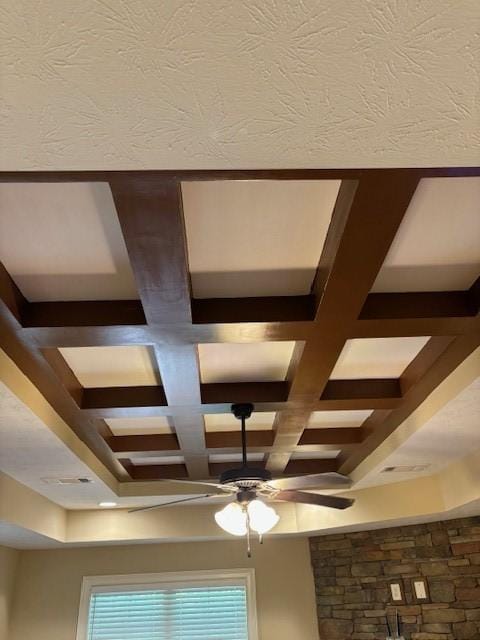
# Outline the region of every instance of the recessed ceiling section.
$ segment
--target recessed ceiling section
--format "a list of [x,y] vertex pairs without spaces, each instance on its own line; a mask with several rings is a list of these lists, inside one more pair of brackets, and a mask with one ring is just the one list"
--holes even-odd
[[143,435],[160,435],[171,434],[175,431],[169,424],[167,417],[161,416],[157,417],[137,418],[111,418],[105,420],[113,435],[116,436]]
[[475,177],[459,178],[430,178],[421,180],[398,232],[374,285],[373,292],[442,291],[467,290],[480,274],[480,178]]
[[250,382],[283,381],[286,376],[294,348],[295,342],[287,341],[279,342],[239,343],[220,343],[200,344],[198,348],[202,383]]
[[[117,500],[116,496],[103,480],[81,459],[67,443],[45,425],[39,417],[25,404],[4,383],[0,381],[0,471],[36,492],[69,509],[91,508],[103,500]],[[57,482],[58,479],[86,478],[92,481],[72,484]]]
[[110,189],[107,183],[21,183],[0,185],[0,259],[28,301],[58,301],[136,299],[138,295]]
[[72,371],[82,386],[86,388],[106,387],[155,386],[160,384],[160,377],[156,367],[153,355],[148,347],[142,346],[109,346],[107,347],[83,347],[61,348],[60,351]]
[[316,429],[325,428],[351,428],[360,427],[363,423],[371,414],[373,410],[347,410],[345,411],[321,411],[313,412],[308,423],[307,428],[312,428]]
[[[381,464],[361,480],[359,487],[372,486],[411,479],[423,475],[431,475],[439,472],[446,466],[475,452],[480,449],[480,378],[476,378],[470,385],[465,388],[410,436],[397,446],[393,452],[382,460]],[[382,471],[389,467],[397,467],[399,471],[388,473]],[[408,467],[415,469],[410,472],[402,471]]]
[[315,275],[340,185],[339,181],[260,181],[223,181],[187,182],[182,184],[183,201],[193,293],[196,298],[273,296],[308,294]]
[[331,379],[355,379],[398,378],[426,344],[430,337],[418,337],[383,338],[353,339],[347,341],[331,375]]

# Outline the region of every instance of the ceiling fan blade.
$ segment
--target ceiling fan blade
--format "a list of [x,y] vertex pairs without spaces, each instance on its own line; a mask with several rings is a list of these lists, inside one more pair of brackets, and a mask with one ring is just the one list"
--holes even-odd
[[207,498],[216,497],[222,494],[205,494],[176,500],[158,504],[133,508],[128,511],[128,513],[142,512],[156,509],[171,505],[183,503]]
[[354,501],[355,500],[336,496],[323,495],[292,490],[287,490],[283,491],[279,491],[274,497],[274,499],[290,502],[315,505],[328,507],[336,509],[345,509],[353,505]]
[[285,490],[307,489],[312,488],[325,490],[330,489],[346,488],[350,487],[352,483],[349,477],[334,472],[328,473],[324,473],[293,477],[289,477],[273,480],[267,484],[274,489]]

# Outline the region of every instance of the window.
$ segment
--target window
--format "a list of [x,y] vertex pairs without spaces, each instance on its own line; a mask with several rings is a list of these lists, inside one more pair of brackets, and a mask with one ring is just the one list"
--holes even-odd
[[77,640],[257,640],[254,571],[250,570],[192,572],[114,576],[85,577],[83,581],[77,632]]

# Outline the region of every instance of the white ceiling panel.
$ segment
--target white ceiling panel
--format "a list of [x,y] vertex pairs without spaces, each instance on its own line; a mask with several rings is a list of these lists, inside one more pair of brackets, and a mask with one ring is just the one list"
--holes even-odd
[[167,417],[161,416],[157,417],[135,418],[111,418],[105,420],[110,429],[115,436],[139,435],[170,434],[174,432],[173,428],[169,425]]
[[399,377],[428,341],[430,337],[401,337],[399,338],[377,338],[348,340],[331,375],[331,379],[393,378]]
[[285,379],[295,344],[295,342],[279,342],[245,343],[221,343],[201,344],[198,346],[202,383],[280,381]]
[[239,297],[308,294],[310,290],[328,228],[339,187],[340,181],[284,181],[220,181],[216,182],[189,182],[182,185],[190,267],[194,297]]
[[60,348],[61,353],[83,387],[147,386],[159,384],[159,376],[156,370],[151,352],[146,346],[109,346],[107,347],[84,347]]
[[365,420],[371,415],[372,410],[349,410],[345,411],[319,411],[312,413],[307,428],[330,428],[353,427],[360,427]]
[[28,184],[0,184],[0,259],[24,295],[31,301],[118,299],[130,299],[138,297],[128,257],[109,186],[105,183],[62,183]]
[[[205,422],[205,430],[208,432],[227,432],[240,430],[241,426],[241,422],[231,414],[207,414],[204,416]],[[246,430],[271,430],[275,416],[275,412],[255,412],[246,422]]]
[[480,274],[480,178],[433,178],[421,180],[406,214],[375,283],[372,291],[381,292],[408,291],[465,290],[469,288]]

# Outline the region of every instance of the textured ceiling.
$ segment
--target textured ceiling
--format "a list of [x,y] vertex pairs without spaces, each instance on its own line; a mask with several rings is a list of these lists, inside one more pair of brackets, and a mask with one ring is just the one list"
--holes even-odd
[[[472,453],[480,448],[480,378],[479,377],[400,445],[387,457],[383,460],[381,465],[361,481],[358,486],[372,486],[392,482],[398,482],[423,475],[431,475],[438,472],[447,465]],[[412,473],[397,472],[393,473],[382,473],[383,468],[401,466],[428,465],[424,472]]]
[[[0,384],[0,470],[16,480],[60,505],[70,508],[91,508],[102,500],[117,500],[116,496],[98,476],[64,443],[45,427],[44,423],[2,383]],[[75,485],[63,485],[46,483],[43,479],[62,478],[81,478],[93,479],[92,483]]]
[[480,139],[478,96],[478,73],[480,5],[476,0],[371,1],[329,0],[293,2],[269,0],[139,1],[88,0],[77,4],[56,0],[42,4],[4,0],[0,20],[1,134],[0,169],[16,170],[87,168],[226,168],[433,165],[477,164]]

